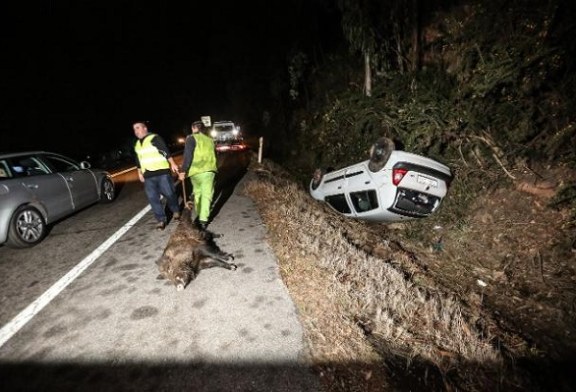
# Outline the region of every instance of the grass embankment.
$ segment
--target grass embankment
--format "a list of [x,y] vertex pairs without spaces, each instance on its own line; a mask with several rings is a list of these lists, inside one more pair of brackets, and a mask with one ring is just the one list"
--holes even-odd
[[258,180],[247,183],[245,192],[256,201],[270,233],[269,239],[278,257],[283,277],[299,310],[302,323],[306,329],[311,361],[323,377],[328,390],[386,390],[386,384],[402,389],[438,390],[462,387],[468,390],[485,390],[489,386],[500,386],[510,381],[501,381],[505,363],[502,353],[493,345],[493,336],[487,335],[487,328],[477,329],[476,320],[469,316],[470,310],[463,307],[459,299],[430,285],[417,284],[411,274],[398,266],[410,264],[410,254],[387,239],[386,232],[374,237],[365,223],[345,219],[313,201],[307,193],[278,168],[268,164],[257,169]]

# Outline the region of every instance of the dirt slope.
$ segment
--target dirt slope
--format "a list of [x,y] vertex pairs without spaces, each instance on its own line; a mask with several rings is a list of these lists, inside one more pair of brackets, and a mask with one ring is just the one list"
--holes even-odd
[[[273,166],[259,167],[260,181],[247,191],[257,202],[270,232],[270,239],[280,260],[283,276],[299,308],[307,330],[312,360],[325,377],[327,390],[382,390],[384,384],[394,386],[393,390],[486,390],[491,387],[506,390],[571,390],[575,386],[570,374],[576,355],[576,250],[574,246],[575,233],[567,224],[570,211],[549,208],[550,196],[528,192],[517,184],[535,184],[530,177],[523,178],[517,173],[517,181],[487,188],[483,196],[475,199],[464,219],[452,222],[439,218],[397,225],[369,224],[343,219],[306,196],[305,190],[293,185]],[[444,333],[435,321],[428,328],[423,316],[419,328],[414,323],[417,318],[403,320],[399,309],[392,309],[392,325],[405,332],[403,344],[382,329],[382,308],[375,307],[365,298],[383,294],[361,292],[361,282],[354,280],[358,259],[365,257],[380,260],[403,275],[410,288],[426,294],[423,301],[439,298],[443,304],[453,301],[458,316],[450,322],[462,325],[464,338],[479,339],[472,346],[488,342],[494,347],[501,359],[470,355],[456,347],[443,349],[432,335],[423,334],[418,329],[433,329],[436,335]],[[336,250],[341,242],[348,243],[352,250],[339,261],[344,267],[340,271],[322,260],[323,241]],[[347,298],[356,291],[359,297],[351,302]],[[430,346],[430,357],[422,347]],[[392,302],[389,296],[379,300]],[[360,274],[373,274],[370,269]]]

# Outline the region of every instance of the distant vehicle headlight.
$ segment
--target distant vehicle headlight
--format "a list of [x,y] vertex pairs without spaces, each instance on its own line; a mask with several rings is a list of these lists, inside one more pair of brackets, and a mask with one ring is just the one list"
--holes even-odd
[[237,136],[239,134],[239,130],[237,129],[233,129],[232,133],[233,133],[234,136]]
[[210,133],[210,134],[212,137],[216,137],[217,135],[217,131],[213,129]]

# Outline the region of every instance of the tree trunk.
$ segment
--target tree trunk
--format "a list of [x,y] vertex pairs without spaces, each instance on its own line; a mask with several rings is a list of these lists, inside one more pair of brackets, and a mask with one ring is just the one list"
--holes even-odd
[[419,0],[412,0],[412,51],[412,71],[418,71],[421,66],[421,33],[419,5]]
[[402,53],[401,38],[400,32],[396,34],[397,55],[398,67],[400,74],[404,74],[404,61]]
[[365,84],[364,88],[366,96],[371,97],[372,87],[371,69],[370,62],[370,56],[367,52],[364,57],[365,63]]

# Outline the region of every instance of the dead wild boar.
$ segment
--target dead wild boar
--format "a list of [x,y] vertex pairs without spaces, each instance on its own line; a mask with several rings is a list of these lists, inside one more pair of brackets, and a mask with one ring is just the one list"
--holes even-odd
[[191,212],[186,209],[182,215],[182,219],[175,231],[173,232],[165,249],[161,257],[157,262],[160,273],[156,279],[166,279],[172,282],[178,291],[183,290],[198,274],[203,269],[215,267],[220,267],[232,270],[236,270],[237,266],[226,261],[233,259],[233,255],[224,252],[214,243],[214,236],[211,232],[199,230],[191,221]]

